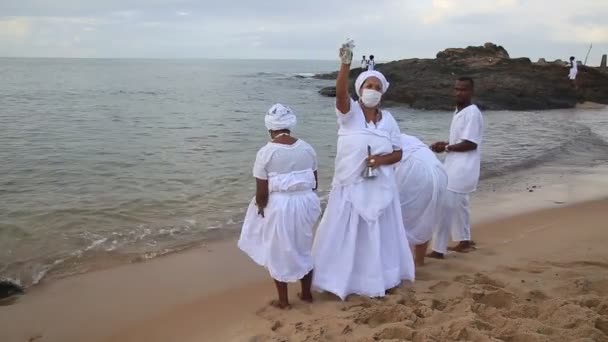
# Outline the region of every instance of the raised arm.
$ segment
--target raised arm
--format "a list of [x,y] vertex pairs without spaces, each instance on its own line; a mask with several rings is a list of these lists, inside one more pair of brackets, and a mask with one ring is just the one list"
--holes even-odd
[[341,64],[339,72],[337,77],[336,84],[336,108],[343,114],[347,114],[350,110],[350,96],[348,92],[350,67],[350,64]]
[[350,97],[348,92],[350,67],[352,62],[353,54],[352,49],[354,45],[350,40],[339,49],[339,55],[341,63],[336,82],[336,108],[343,114],[350,112]]

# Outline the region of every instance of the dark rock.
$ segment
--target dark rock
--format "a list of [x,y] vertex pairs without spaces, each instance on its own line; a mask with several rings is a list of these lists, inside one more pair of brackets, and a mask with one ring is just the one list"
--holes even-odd
[[541,58],[537,61],[537,65],[538,64],[546,65],[547,64],[547,60],[546,62],[545,58]]
[[456,60],[461,60],[471,58],[506,58],[506,59],[510,58],[508,53],[502,46],[498,46],[492,43],[487,43],[482,46],[470,46],[466,48],[449,48],[436,54],[437,59]]
[[600,67],[601,70],[606,71],[607,69],[607,56],[605,53],[602,57]]
[[7,280],[4,280],[0,281],[0,299],[2,299],[10,297],[16,295],[23,294],[24,292],[24,288],[19,285],[13,282]]
[[[391,85],[384,98],[384,104],[407,104],[414,108],[434,110],[453,110],[452,88],[455,79],[460,76],[471,76],[475,81],[475,103],[487,110],[532,110],[572,108],[580,101],[587,101],[608,104],[608,75],[597,68],[580,66],[578,76],[579,90],[577,91],[567,79],[567,64],[560,60],[549,63],[532,63],[529,58],[510,58],[508,53],[503,47],[489,43],[483,46],[460,49],[447,49],[438,53],[436,59],[406,59],[377,65],[377,69],[385,74]],[[327,87],[319,92],[326,96],[335,96],[335,87]],[[351,70],[350,75],[352,83],[362,70],[358,68]],[[314,76],[320,79],[335,79],[337,73]],[[355,93],[351,82],[351,94]]]
[[329,97],[336,97],[336,90],[335,86],[331,86],[329,87],[325,87],[320,90],[319,89],[319,94]]

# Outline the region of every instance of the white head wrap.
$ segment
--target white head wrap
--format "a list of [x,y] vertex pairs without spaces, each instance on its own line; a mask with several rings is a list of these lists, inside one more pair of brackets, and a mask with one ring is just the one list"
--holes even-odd
[[361,88],[364,83],[367,79],[371,77],[375,77],[379,79],[382,85],[382,90],[380,91],[384,94],[387,91],[390,84],[386,79],[384,75],[380,72],[375,70],[367,71],[361,73],[357,78],[355,82],[355,90],[358,96],[361,97]]
[[295,126],[297,122],[295,114],[292,109],[288,107],[281,104],[276,104],[271,107],[265,117],[265,124],[267,129],[272,131],[283,130],[292,130]]

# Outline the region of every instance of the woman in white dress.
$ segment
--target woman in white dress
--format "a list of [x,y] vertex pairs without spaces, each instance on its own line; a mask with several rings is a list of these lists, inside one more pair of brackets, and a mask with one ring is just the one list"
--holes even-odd
[[[348,94],[349,74],[352,52],[347,46],[340,50],[342,63],[336,83],[336,110],[339,129],[335,172],[327,207],[316,233],[313,249],[315,272],[313,279],[313,288],[320,291],[329,291],[344,300],[350,293],[371,297],[383,297],[387,290],[399,286],[403,280],[414,281],[414,263],[403,225],[394,172],[394,164],[400,161],[402,154],[400,148],[400,130],[395,120],[388,111],[380,110],[378,105],[389,84],[381,73],[374,71],[367,71],[360,74],[355,83],[355,89],[360,98],[359,102],[352,100]],[[372,178],[363,177],[368,165],[377,174]]]
[[396,177],[399,190],[403,221],[409,243],[414,245],[416,266],[424,266],[424,260],[428,244],[438,227],[444,205],[444,198],[447,186],[447,175],[442,164],[428,146],[417,138],[406,134],[401,134],[401,145],[403,156],[396,169]]
[[291,108],[276,103],[269,111],[264,120],[272,140],[258,151],[252,173],[256,179],[256,196],[249,205],[238,243],[239,248],[249,255],[257,264],[266,267],[275,282],[279,298],[270,304],[283,310],[290,308],[288,297],[287,283],[301,281],[302,291],[299,295],[302,300],[312,303],[311,286],[313,263],[311,252],[313,238],[313,227],[320,215],[320,202],[315,192],[317,185],[317,162],[315,150],[306,142],[290,135],[296,123],[296,118]]

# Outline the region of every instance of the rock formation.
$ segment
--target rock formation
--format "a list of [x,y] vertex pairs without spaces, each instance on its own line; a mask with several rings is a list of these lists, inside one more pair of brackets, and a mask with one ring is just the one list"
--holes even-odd
[[[561,60],[547,63],[533,63],[527,58],[511,58],[504,48],[491,43],[482,46],[459,49],[450,48],[438,53],[436,59],[406,59],[377,65],[376,69],[385,74],[391,85],[384,99],[386,104],[407,104],[414,108],[436,110],[449,110],[453,108],[452,88],[455,79],[460,76],[471,76],[475,81],[475,102],[486,109],[499,110],[532,110],[566,108],[574,107],[578,102],[587,101],[608,104],[608,75],[597,68],[581,66],[577,78],[579,89],[575,89],[572,83],[568,79],[568,66]],[[319,92],[326,96],[335,96],[335,87],[326,87]],[[362,69],[352,69],[350,77],[353,82]],[[336,73],[315,76],[322,79],[335,79]],[[355,93],[351,84],[351,94]]]

